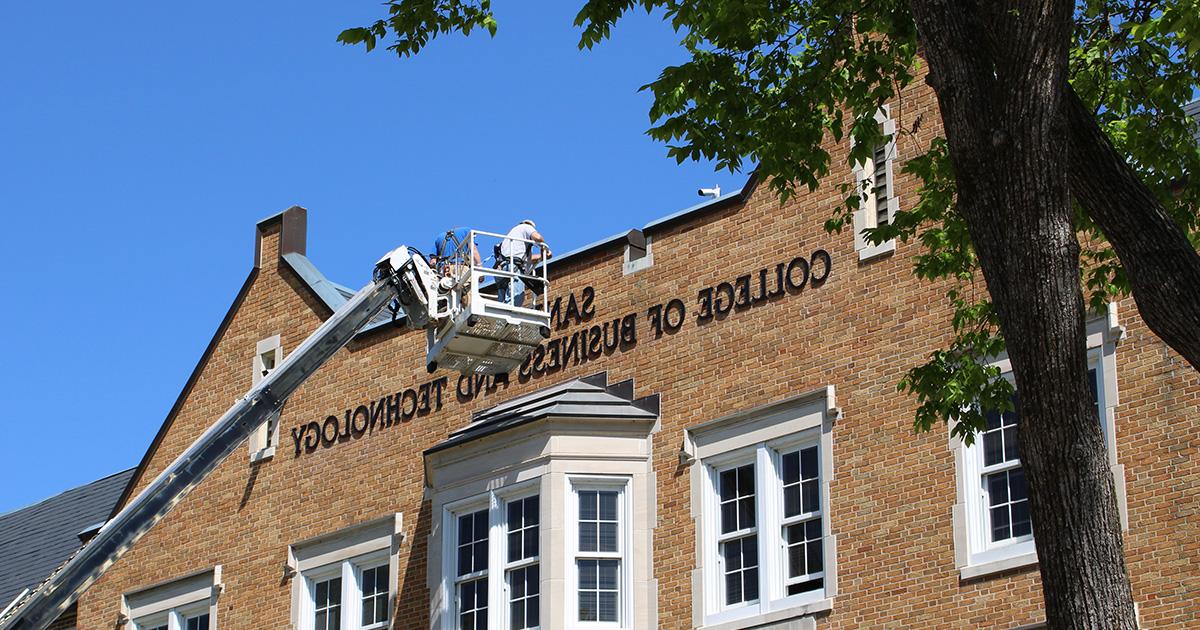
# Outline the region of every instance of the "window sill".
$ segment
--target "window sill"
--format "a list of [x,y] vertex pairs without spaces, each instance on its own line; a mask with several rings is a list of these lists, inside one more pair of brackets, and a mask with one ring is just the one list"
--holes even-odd
[[960,568],[960,580],[965,581],[985,577],[1013,570],[1037,565],[1038,561],[1037,555],[1034,551],[986,562],[970,565]]
[[250,457],[250,463],[253,464],[270,460],[275,454],[275,447],[272,446],[253,453]]
[[827,598],[800,605],[783,608],[765,613],[751,615],[743,618],[700,626],[699,630],[740,630],[770,623],[776,623],[813,615],[831,610],[833,605],[833,598]]
[[894,253],[896,249],[896,244],[895,240],[890,240],[878,245],[869,245],[857,250],[859,261],[864,262],[887,255]]

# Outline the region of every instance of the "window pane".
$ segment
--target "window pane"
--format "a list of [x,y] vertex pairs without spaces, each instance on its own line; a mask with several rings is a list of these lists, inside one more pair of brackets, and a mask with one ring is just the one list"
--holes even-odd
[[720,552],[724,560],[724,582],[726,586],[725,603],[729,605],[756,600],[758,596],[757,547],[757,536],[752,535],[722,543]]
[[185,626],[186,630],[208,630],[209,626],[209,614],[203,614],[186,619]]
[[509,599],[510,630],[522,630],[538,626],[539,615],[539,568],[537,564],[527,567],[513,570],[509,572],[510,600]]
[[487,630],[487,578],[465,581],[458,586],[460,629],[465,630]]
[[314,620],[314,630],[336,630],[340,629],[342,579],[338,577],[315,583]]
[[787,577],[792,578],[801,577],[823,571],[823,548],[822,525],[819,517],[802,523],[791,525],[785,528],[785,537],[787,548]]
[[618,532],[618,491],[585,491],[579,493],[580,500],[579,533],[579,552],[615,552],[619,551]]
[[459,531],[458,536],[459,543],[458,552],[458,576],[485,570],[487,565],[487,528],[488,517],[487,510],[482,510],[477,512],[462,516],[458,520]]
[[1006,471],[1001,473],[993,474],[987,476],[988,482],[989,504],[994,506],[1008,502],[1008,475]]
[[365,626],[385,622],[387,618],[387,606],[389,594],[387,584],[387,564],[362,570],[361,617],[361,623]]
[[1003,444],[1003,432],[999,429],[994,429],[983,434],[984,458],[984,463],[988,466],[1002,462],[1004,449]]
[[615,521],[617,517],[617,497],[615,492],[601,492],[599,495],[599,519],[603,521]]
[[597,523],[591,522],[579,522],[579,536],[580,540],[579,545],[580,551],[589,552],[597,552],[599,535],[598,532],[599,527]]
[[619,620],[620,576],[620,561],[613,559],[580,559],[577,563],[578,577],[579,621],[602,621],[615,622]]
[[598,547],[601,552],[617,552],[617,523],[613,523],[601,523],[599,533],[599,543]]
[[595,491],[581,491],[579,494],[579,503],[580,507],[579,516],[580,520],[584,520],[593,521],[597,520],[598,512],[599,493]]
[[1029,513],[1026,483],[1022,469],[1017,468],[984,476],[986,481],[988,513],[991,523],[991,541],[996,542],[1032,534],[1031,520]]
[[538,497],[534,496],[508,503],[507,535],[508,545],[507,557],[509,562],[513,562],[528,558],[536,557],[538,553],[537,537],[538,533],[538,524],[536,518],[538,506]]
[[783,480],[785,484],[796,483],[800,478],[799,452],[794,452],[782,455]]
[[750,464],[722,472],[719,476],[721,503],[721,533],[727,533],[755,527],[755,519],[754,464]]

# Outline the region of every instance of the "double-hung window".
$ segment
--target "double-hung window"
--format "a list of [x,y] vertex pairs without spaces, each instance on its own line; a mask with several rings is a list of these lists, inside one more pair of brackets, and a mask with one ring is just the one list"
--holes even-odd
[[392,592],[398,560],[396,556],[402,523],[401,515],[397,513],[348,527],[336,532],[329,532],[289,546],[288,551],[288,568],[292,571],[293,627],[297,630],[379,630],[389,627],[392,614]]
[[631,542],[630,529],[629,479],[624,477],[568,477],[567,523],[568,583],[570,594],[567,615],[576,628],[631,628],[633,614],[630,546]]
[[800,448],[784,450],[780,455],[783,502],[782,526],[786,554],[784,584],[785,593],[789,596],[816,591],[824,588],[824,535],[819,458],[819,447],[815,444]]
[[[979,459],[981,487],[984,498],[982,509],[986,512],[987,527],[984,533],[987,545],[1007,544],[1032,539],[1032,528],[1026,482],[1019,455],[1020,444],[1018,414],[1015,410],[1004,412],[993,411],[986,414],[985,431],[978,437],[981,442],[981,448],[974,449]],[[1013,404],[1015,409],[1018,401],[1014,395]]]
[[489,510],[482,509],[457,516],[457,539],[455,589],[459,622],[458,626],[459,630],[483,630],[487,628],[488,608],[488,562]]
[[353,558],[307,571],[303,577],[307,596],[301,622],[301,630],[375,630],[387,627],[389,618],[389,565],[386,553],[376,553]]
[[508,592],[509,630],[522,630],[540,627],[540,503],[538,495],[508,501],[506,508],[506,520],[504,526],[506,537],[505,585]]
[[717,472],[718,498],[720,503],[718,551],[724,589],[724,602],[727,607],[757,601],[759,597],[759,584],[758,541],[755,464],[751,462],[726,468]]
[[708,489],[705,505],[707,529],[706,552],[712,561],[706,563],[707,605],[706,616],[709,623],[720,623],[826,600],[826,518],[820,442],[815,436],[808,439],[788,438],[761,443],[710,459],[706,464]]
[[833,420],[840,412],[836,406],[834,386],[828,386],[751,410],[739,412],[687,429],[681,455],[685,464],[692,466],[692,498],[699,540],[695,580],[697,617],[702,625],[748,627],[806,617],[832,609],[836,591],[836,536],[830,532],[829,487],[833,473]]
[[[984,428],[970,445],[954,440],[958,447],[960,503],[955,506],[954,518],[956,562],[963,579],[970,579],[1037,563],[1033,527],[1026,479],[1021,463],[1021,423],[1017,408],[1020,396],[1014,394],[1012,411],[986,413]],[[1089,353],[1089,383],[1097,421],[1109,450],[1110,461],[1115,463],[1111,406],[1116,402],[1108,399],[1115,390],[1115,362],[1110,348],[1099,347]],[[1008,369],[1007,360],[996,362],[1003,371]],[[1117,493],[1123,492],[1123,482],[1117,479]],[[1122,471],[1114,465],[1114,475]],[[1011,373],[1005,372],[1005,378],[1012,379]]]
[[479,499],[451,510],[449,516],[453,545],[448,584],[454,611],[451,627],[457,630],[484,630],[488,628],[507,630],[527,630],[539,628],[541,616],[541,507],[539,495],[524,493],[490,493],[482,504]]

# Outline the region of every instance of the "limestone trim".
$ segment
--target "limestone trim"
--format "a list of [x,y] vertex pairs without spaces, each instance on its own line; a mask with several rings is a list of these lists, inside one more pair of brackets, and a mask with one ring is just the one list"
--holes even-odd
[[[685,465],[691,465],[691,509],[696,528],[696,565],[693,571],[693,627],[730,630],[805,618],[831,609],[837,592],[837,536],[831,529],[829,488],[834,476],[833,448],[833,425],[840,415],[834,386],[827,386],[787,399],[734,414],[687,429],[680,457]],[[769,576],[784,576],[784,557],[768,550],[781,549],[783,514],[781,503],[780,460],[783,453],[816,445],[819,456],[820,518],[822,530],[823,585],[814,591],[787,596],[784,581]],[[722,605],[717,544],[720,529],[717,499],[717,470],[735,463],[755,463],[758,536],[759,599],[751,604],[728,608]]]
[[[1038,565],[1032,534],[1009,544],[998,546],[985,544],[981,499],[978,495],[979,478],[977,444],[969,447],[957,436],[949,436],[948,445],[955,459],[957,498],[951,514],[956,567],[961,581],[974,580]],[[1105,312],[1090,319],[1086,324],[1089,370],[1095,370],[1097,406],[1110,469],[1113,476],[1120,521],[1123,530],[1128,530],[1128,509],[1126,495],[1124,466],[1119,463],[1116,438],[1115,414],[1119,401],[1116,348],[1125,335],[1125,328],[1120,324],[1115,303],[1110,303]],[[1011,364],[1006,354],[991,363],[1011,379]]]
[[[254,463],[267,460],[274,456],[278,442],[278,434],[280,413],[277,411],[253,432],[247,441],[250,462]],[[280,335],[276,334],[257,342],[252,363],[252,385],[256,386],[272,371],[282,363],[284,358]]]
[[[875,245],[871,244],[865,236],[863,230],[878,227],[876,215],[874,188],[872,180],[877,166],[873,157],[866,162],[856,164],[854,168],[856,191],[860,196],[859,208],[853,212],[853,222],[855,249],[861,262],[895,252],[896,244],[894,239]],[[882,128],[883,133],[889,137],[884,149],[888,223],[892,222],[899,207],[899,199],[896,193],[894,166],[897,158],[896,133],[896,124],[890,113],[890,105],[885,105],[876,113],[875,120]]]
[[161,582],[123,595],[121,603],[121,619],[117,626],[125,630],[141,630],[145,627],[156,627],[163,624],[175,630],[181,626],[183,615],[209,614],[210,630],[218,628],[217,611],[217,600],[224,587],[221,578],[222,568],[220,564],[210,568]]
[[[430,593],[430,628],[437,630],[455,629],[453,551],[454,517],[465,509],[502,504],[506,497],[539,494],[540,612],[543,627],[568,628],[591,628],[597,625],[578,622],[570,605],[574,601],[571,497],[572,485],[580,480],[603,481],[624,485],[628,516],[628,606],[620,628],[656,628],[655,589],[652,567],[653,529],[656,518],[655,480],[651,461],[651,435],[657,427],[657,421],[626,422],[598,419],[549,417],[426,454],[427,490],[434,516],[428,551],[431,560],[428,578]],[[489,627],[506,629],[507,619],[502,606],[489,607]]]
[[[394,610],[399,578],[399,549],[403,539],[403,514],[394,513],[292,544],[287,548],[287,561],[283,569],[284,577],[291,580],[291,627],[301,629],[308,628],[307,618],[312,614],[313,598],[312,588],[314,581],[338,575],[342,576],[344,586],[358,583],[360,570],[385,562],[388,566],[389,610]],[[351,610],[356,602],[346,602]]]

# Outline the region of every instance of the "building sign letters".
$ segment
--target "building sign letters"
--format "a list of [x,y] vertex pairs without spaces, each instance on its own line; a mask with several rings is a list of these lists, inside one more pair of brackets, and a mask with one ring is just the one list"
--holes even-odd
[[[833,268],[830,253],[819,248],[806,258],[801,256],[699,289],[690,306],[681,297],[596,323],[596,290],[591,286],[554,300],[550,309],[552,330],[558,331],[575,330],[542,343],[517,370],[517,379],[522,383],[619,352],[629,351],[637,347],[640,318],[643,332],[657,338],[678,332],[690,321],[699,326],[721,321],[762,304],[800,293],[806,286],[817,287],[824,283]],[[292,427],[291,432],[295,457],[379,432],[440,410],[449,402],[465,403],[509,386],[509,374],[495,376],[461,375],[451,384],[451,377],[443,377],[345,409],[342,413]]]

